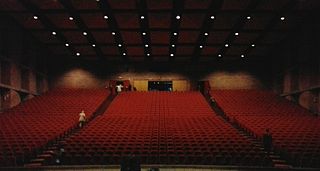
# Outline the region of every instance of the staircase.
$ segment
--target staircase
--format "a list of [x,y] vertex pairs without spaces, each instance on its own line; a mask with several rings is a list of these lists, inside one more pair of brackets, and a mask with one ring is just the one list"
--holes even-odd
[[292,168],[292,166],[290,165],[283,159],[278,155],[272,151],[268,153],[264,148],[262,143],[261,140],[258,139],[249,132],[244,129],[227,116],[223,110],[216,102],[211,99],[209,94],[205,95],[204,93],[203,95],[209,104],[210,106],[217,114],[218,115],[235,128],[239,133],[241,135],[245,137],[251,141],[255,146],[256,147],[261,149],[269,158],[272,166],[276,168],[285,169]]
[[104,113],[105,111],[116,96],[117,95],[114,95],[110,94],[102,103],[93,114],[89,119],[88,117],[86,124],[81,128],[78,127],[78,123],[71,128],[63,135],[56,139],[56,140],[49,142],[43,150],[27,163],[23,166],[26,167],[36,167],[48,165],[59,164],[56,160],[57,158],[57,154],[62,151],[59,151],[63,148],[60,148],[63,143],[64,145],[64,140],[69,137],[78,132],[85,127],[89,125],[92,120],[98,116]]

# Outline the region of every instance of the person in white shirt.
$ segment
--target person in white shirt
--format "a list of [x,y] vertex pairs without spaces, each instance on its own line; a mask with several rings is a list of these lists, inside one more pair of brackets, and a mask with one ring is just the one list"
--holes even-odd
[[84,110],[82,110],[79,114],[79,126],[80,128],[83,127],[84,124],[86,120],[86,116],[84,112]]
[[117,93],[120,93],[121,92],[123,87],[122,84],[120,84],[116,86]]

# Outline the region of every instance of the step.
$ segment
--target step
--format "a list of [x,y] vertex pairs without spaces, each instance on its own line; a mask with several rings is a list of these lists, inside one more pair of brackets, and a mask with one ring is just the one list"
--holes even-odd
[[38,167],[43,165],[40,163],[31,163],[29,164],[25,164],[24,167]]
[[41,163],[45,161],[45,159],[41,158],[36,158],[38,159],[33,159],[29,162],[34,163]]
[[285,164],[286,162],[284,160],[278,159],[272,159],[272,162],[275,164]]
[[282,164],[274,164],[274,167],[276,168],[280,168],[287,169],[292,167],[290,165]]
[[36,156],[38,157],[36,158],[41,158],[46,159],[54,157],[50,154],[41,154]]

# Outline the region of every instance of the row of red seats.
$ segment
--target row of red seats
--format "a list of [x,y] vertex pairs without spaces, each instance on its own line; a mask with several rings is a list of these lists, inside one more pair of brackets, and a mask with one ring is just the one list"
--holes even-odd
[[[289,160],[292,165],[302,167],[319,167],[315,160],[320,162],[315,156],[319,156],[320,146],[320,118],[313,116],[309,111],[281,97],[280,97],[269,91],[257,90],[214,90],[210,92],[211,95],[226,114],[226,115],[243,128],[254,134],[259,138],[261,138],[266,128],[271,129],[273,136],[275,150],[282,154],[282,156]],[[300,153],[300,157],[293,154]],[[312,155],[304,156],[305,153]]]
[[[228,124],[214,113],[202,95],[198,92],[125,92],[119,94],[113,101],[105,113],[94,120],[86,127],[76,134],[66,140],[64,146],[66,153],[64,160],[65,164],[101,164],[101,162],[109,164],[119,164],[121,157],[134,153],[141,158],[141,163],[146,164],[222,164],[249,165],[268,165],[270,161],[259,148],[255,147],[252,142],[238,133],[232,126]],[[237,160],[245,158],[248,160]]]
[[97,108],[110,93],[104,89],[56,89],[29,100],[5,112],[0,115],[0,128],[1,132],[0,137],[0,166],[9,166],[22,164],[26,160],[37,150],[56,138],[63,134],[69,129],[73,127],[78,123],[79,113],[83,109],[86,113],[87,117],[89,117],[94,113]]

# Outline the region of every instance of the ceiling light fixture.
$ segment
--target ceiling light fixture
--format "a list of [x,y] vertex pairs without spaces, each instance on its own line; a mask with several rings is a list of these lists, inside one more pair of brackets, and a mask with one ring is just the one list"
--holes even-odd
[[247,19],[250,20],[251,18],[251,16],[247,16]]
[[202,44],[201,46],[200,44],[199,48],[203,48]]
[[285,17],[283,16],[279,19],[283,21],[285,20]]
[[255,44],[250,45],[253,47],[255,47]]
[[177,15],[176,18],[178,20],[181,18],[180,15]]
[[74,18],[70,16],[69,19],[71,22]]
[[210,18],[213,20],[214,18],[215,20],[215,16],[212,15]]
[[38,18],[38,16],[34,15],[33,17],[36,21]]
[[222,55],[220,54],[218,54],[218,57],[222,57]]
[[170,46],[175,47],[175,45],[173,44]]
[[112,35],[115,35],[117,33],[113,32],[112,31]]
[[122,45],[123,44],[118,44],[118,47],[121,47]]
[[140,18],[141,19],[142,19],[146,18],[142,15]]
[[104,19],[108,19],[108,16],[106,15],[104,15]]
[[94,44],[92,44],[92,47],[96,47],[96,45]]
[[77,51],[76,56],[80,56],[80,53],[78,52]]
[[234,34],[237,36],[240,34],[237,32]]
[[170,56],[173,57],[175,55],[171,53]]
[[208,33],[206,32],[203,34],[206,36],[208,36]]
[[83,35],[86,36],[87,34],[87,32],[83,32]]
[[150,45],[146,44],[145,43],[145,47],[148,47]]
[[229,45],[227,44],[225,44],[225,47],[229,47]]
[[70,45],[67,43],[64,45],[67,47]]
[[242,58],[246,57],[242,54],[241,57]]
[[141,34],[145,36],[146,34],[146,32],[144,32]]
[[123,56],[126,56],[126,53],[123,53]]
[[172,34],[176,36],[176,35],[179,33],[175,32]]
[[53,30],[52,35],[56,35],[56,32],[54,31]]
[[150,56],[150,53],[147,53],[147,56]]

